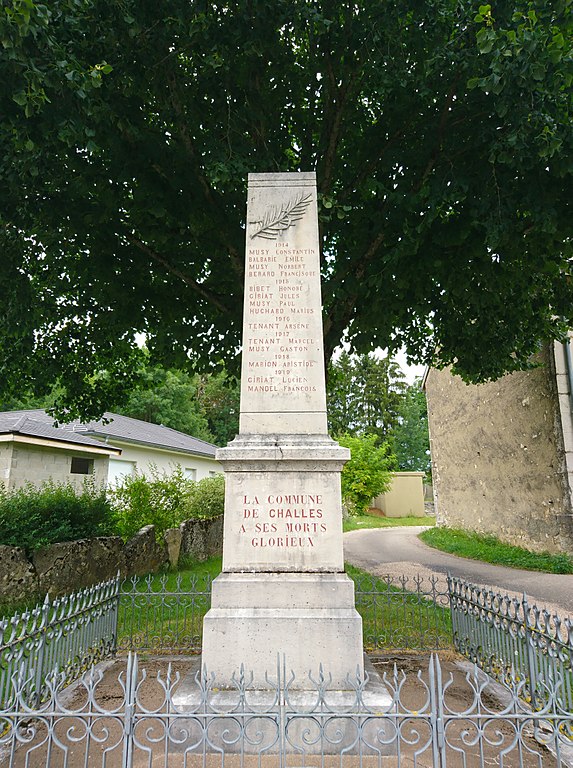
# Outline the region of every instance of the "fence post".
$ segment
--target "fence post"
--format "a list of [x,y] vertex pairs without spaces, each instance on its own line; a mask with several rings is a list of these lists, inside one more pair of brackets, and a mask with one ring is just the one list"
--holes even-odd
[[535,655],[532,638],[532,630],[529,624],[529,606],[526,593],[524,591],[522,600],[522,604],[524,627],[524,638],[526,646],[527,670],[531,695],[531,705],[535,710],[537,688],[538,686]]
[[113,599],[114,605],[112,618],[113,628],[114,626],[113,632],[111,650],[111,656],[115,658],[117,651],[119,629],[119,606],[121,598],[121,583],[120,570],[118,569],[114,586],[115,592]]
[[448,599],[452,629],[452,639],[454,644],[454,648],[459,651],[459,643],[457,639],[457,620],[458,616],[455,605],[455,588],[454,581],[450,572],[448,571],[447,575],[448,595]]
[[122,757],[121,768],[132,768],[133,764],[134,721],[135,711],[138,670],[138,660],[137,655],[130,652],[128,656],[125,681],[125,714]]
[[430,714],[432,739],[433,764],[435,768],[445,768],[446,763],[445,748],[445,739],[442,680],[441,666],[437,654],[432,653],[430,657],[429,670]]
[[36,657],[35,679],[34,680],[35,704],[38,708],[41,703],[42,682],[44,673],[44,663],[46,648],[50,606],[49,596],[47,593],[42,607],[42,614],[38,634],[38,643]]

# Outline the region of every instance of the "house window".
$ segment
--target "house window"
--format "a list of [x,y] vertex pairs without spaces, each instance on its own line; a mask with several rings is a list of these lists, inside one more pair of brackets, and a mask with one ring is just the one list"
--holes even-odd
[[108,468],[108,478],[107,482],[108,486],[113,486],[122,483],[125,478],[133,476],[135,474],[136,466],[136,462],[110,458]]
[[71,474],[93,474],[94,466],[94,460],[92,459],[80,457],[71,457],[71,468],[70,470]]
[[196,468],[192,468],[186,467],[184,469],[184,474],[186,479],[194,481],[196,480],[196,476],[197,472]]

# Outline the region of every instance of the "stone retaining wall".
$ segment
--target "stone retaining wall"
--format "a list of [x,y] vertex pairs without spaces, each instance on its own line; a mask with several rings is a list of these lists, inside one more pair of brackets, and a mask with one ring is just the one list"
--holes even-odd
[[29,554],[22,548],[0,545],[0,604],[13,603],[42,597],[46,594],[54,596],[86,587],[114,577],[118,571],[124,576],[142,575],[156,572],[169,565],[176,567],[181,559],[185,557],[201,560],[221,553],[223,537],[223,515],[216,518],[187,520],[177,528],[166,531],[163,541],[157,543],[154,526],[145,526],[131,539],[125,543],[118,537],[105,537],[53,544],[39,549]]
[[573,458],[573,437],[568,415],[564,423],[560,410],[561,399],[568,403],[567,378],[556,365],[553,345],[545,345],[536,360],[538,367],[509,374],[496,381],[477,385],[467,385],[447,370],[429,370],[426,384],[437,523],[495,536],[508,543],[532,550],[570,553],[573,549],[573,509],[569,484],[567,446]]

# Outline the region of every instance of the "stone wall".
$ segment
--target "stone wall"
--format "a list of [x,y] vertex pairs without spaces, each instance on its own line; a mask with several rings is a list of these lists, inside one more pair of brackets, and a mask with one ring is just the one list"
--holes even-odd
[[426,383],[437,522],[494,535],[510,543],[538,551],[569,552],[573,551],[573,518],[556,387],[552,347],[547,346],[540,356],[540,367],[506,376],[497,381],[479,385],[467,385],[448,371],[430,370]]
[[222,553],[223,531],[223,514],[215,518],[200,520],[189,520],[182,523],[179,529],[181,536],[181,541],[180,558],[187,557],[197,560],[202,560]]
[[207,520],[187,520],[180,527],[166,532],[164,540],[157,543],[154,526],[146,526],[124,545],[120,537],[105,537],[53,544],[39,549],[30,554],[21,548],[0,545],[0,604],[19,602],[42,597],[46,594],[54,596],[86,587],[115,577],[118,571],[124,576],[143,575],[156,572],[170,565],[175,567],[184,556],[199,560],[222,553],[222,516]]

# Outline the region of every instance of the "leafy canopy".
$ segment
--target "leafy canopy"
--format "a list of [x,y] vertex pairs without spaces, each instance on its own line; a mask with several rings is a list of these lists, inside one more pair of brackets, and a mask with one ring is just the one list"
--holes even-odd
[[449,364],[475,382],[525,365],[540,338],[558,335],[573,318],[571,255],[573,145],[571,113],[573,12],[570,0],[501,0],[491,6],[468,0],[366,0],[359,4],[330,0],[254,0],[248,3],[129,0],[4,0],[0,14],[0,251],[0,380],[6,393],[63,380],[72,415],[91,415],[123,397],[137,378],[141,355],[134,333],[145,333],[153,361],[181,367],[191,358],[207,367],[225,359],[229,370],[236,366],[240,341],[247,172],[317,170],[327,357],[346,333],[353,350],[405,346],[411,358]]

